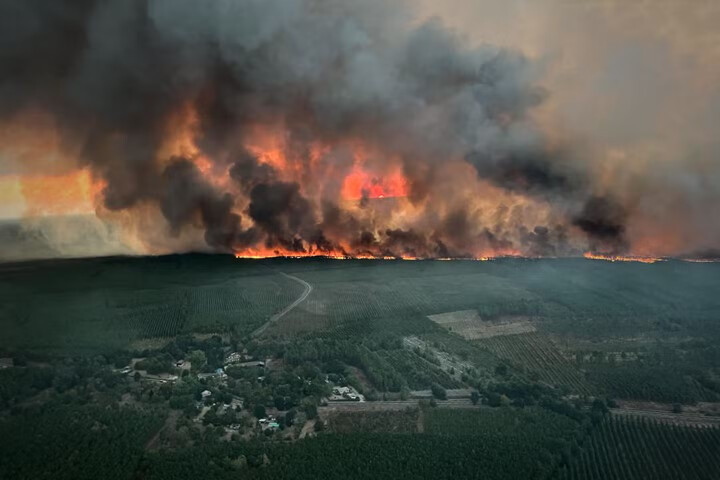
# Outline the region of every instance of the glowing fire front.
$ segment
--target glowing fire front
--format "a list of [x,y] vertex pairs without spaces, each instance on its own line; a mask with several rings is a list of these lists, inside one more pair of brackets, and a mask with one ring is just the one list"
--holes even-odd
[[646,263],[650,264],[664,261],[666,259],[657,257],[635,256],[608,255],[598,254],[588,252],[584,254],[584,258],[594,260],[599,260],[613,262],[633,262]]

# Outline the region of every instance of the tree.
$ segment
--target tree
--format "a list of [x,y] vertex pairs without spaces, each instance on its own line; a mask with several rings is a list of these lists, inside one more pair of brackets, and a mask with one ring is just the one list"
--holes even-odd
[[605,402],[600,399],[596,398],[593,402],[591,407],[592,411],[594,411],[604,415],[608,413],[608,408]]
[[495,392],[489,392],[487,395],[487,405],[491,406],[492,407],[499,407],[501,404],[501,395]]
[[305,406],[305,412],[307,416],[308,419],[313,419],[317,417],[317,406],[313,404],[309,404]]
[[201,350],[194,350],[189,354],[188,358],[191,363],[191,369],[195,372],[199,371],[207,365],[207,358],[205,352]]
[[260,404],[256,404],[254,407],[253,411],[253,415],[257,418],[265,418],[266,416],[266,411],[264,406]]
[[285,420],[287,425],[290,426],[294,424],[294,421],[297,415],[297,411],[294,409],[292,409],[287,412],[285,416]]
[[472,391],[470,396],[471,402],[474,404],[472,405],[477,405],[480,399],[480,396],[478,392],[476,391]]
[[443,400],[447,399],[447,393],[445,389],[440,385],[434,382],[431,386],[431,391],[433,396],[438,399]]

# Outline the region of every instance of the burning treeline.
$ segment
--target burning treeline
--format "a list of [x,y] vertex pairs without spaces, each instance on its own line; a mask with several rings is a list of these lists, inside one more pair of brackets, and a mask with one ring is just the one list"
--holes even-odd
[[[30,134],[3,138],[2,150],[28,149],[17,170],[28,178],[75,169],[91,173],[97,214],[106,221],[118,223],[136,239],[139,251],[155,252],[190,249],[205,248],[250,256],[314,254],[366,257],[482,257],[498,255],[555,256],[591,252],[614,255],[632,252],[633,246],[626,236],[627,206],[592,177],[577,148],[533,119],[533,111],[549,94],[538,84],[536,66],[520,52],[488,46],[472,48],[436,20],[418,25],[397,2],[336,0],[259,1],[255,0],[79,0],[69,1],[9,0],[0,7],[0,120],[5,127],[31,122]],[[29,148],[52,137],[53,162],[47,161],[45,148]]]

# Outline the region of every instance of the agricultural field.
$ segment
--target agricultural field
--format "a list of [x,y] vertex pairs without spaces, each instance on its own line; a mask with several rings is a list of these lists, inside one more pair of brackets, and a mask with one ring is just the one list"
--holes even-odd
[[589,394],[593,391],[591,386],[574,364],[567,360],[549,338],[539,332],[515,335],[497,336],[476,341],[477,344],[496,354],[500,358],[506,360],[513,366],[525,371],[531,378],[535,378],[552,385],[566,387],[571,393],[582,394]]
[[720,428],[681,427],[657,423],[646,419],[614,417],[600,425],[584,442],[580,454],[556,476],[559,480],[584,479],[596,479],[600,480],[613,479],[701,479],[712,480],[717,479],[720,471]]

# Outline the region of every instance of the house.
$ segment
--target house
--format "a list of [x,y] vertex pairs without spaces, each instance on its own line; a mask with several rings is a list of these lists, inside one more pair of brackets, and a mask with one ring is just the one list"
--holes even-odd
[[250,361],[248,362],[242,362],[237,365],[240,367],[265,367],[265,362],[261,361]]
[[176,361],[176,366],[179,367],[183,367],[185,363],[185,360],[181,360],[183,359]]
[[0,358],[0,369],[8,368],[13,367],[14,363],[12,358]]
[[205,399],[209,398],[212,394],[212,392],[208,390],[205,390],[201,392],[201,396],[204,400]]
[[237,352],[232,352],[226,356],[225,361],[224,359],[224,364],[227,365],[240,362],[243,360],[243,355]]
[[219,368],[214,371],[210,373],[198,373],[197,376],[200,379],[202,379],[214,377],[227,378],[227,375],[222,368]]
[[344,387],[339,387],[335,386],[337,387],[333,387],[332,394],[330,395],[329,400],[334,401],[364,401],[363,397],[352,387],[348,386]]

